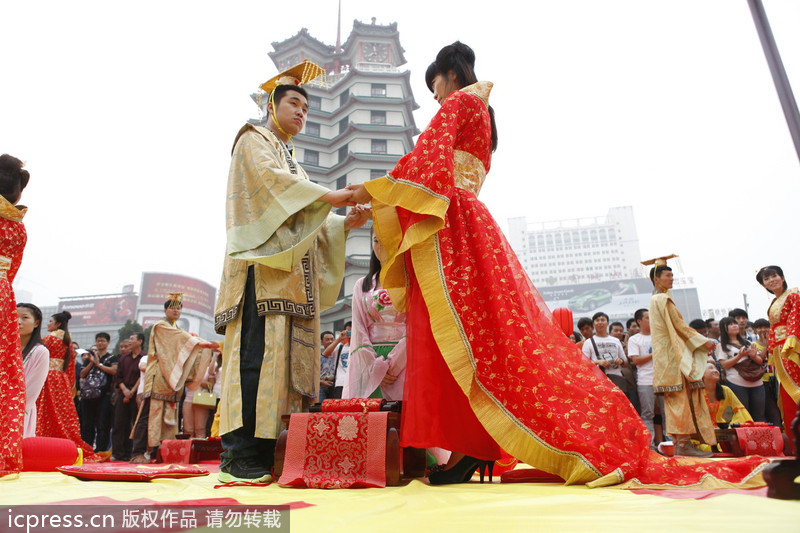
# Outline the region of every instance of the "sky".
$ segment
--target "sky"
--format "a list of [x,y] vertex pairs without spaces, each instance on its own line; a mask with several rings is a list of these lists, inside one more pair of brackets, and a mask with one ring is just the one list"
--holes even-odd
[[[754,278],[758,267],[781,264],[791,287],[800,283],[797,222],[800,167],[746,0],[593,0],[468,2],[342,0],[342,42],[349,35],[354,20],[397,23],[418,108],[414,119],[422,130],[438,108],[424,84],[424,70],[441,47],[459,39],[475,49],[477,77],[496,83],[490,99],[496,113],[500,143],[480,197],[504,228],[511,216],[543,221],[605,215],[609,207],[633,205],[643,259],[675,252],[681,256],[679,275],[694,277],[702,308],[741,306],[746,293],[753,318],[764,316],[770,299]],[[337,1],[269,2],[141,1],[137,2],[0,0],[2,67],[0,74],[0,150],[25,160],[32,179],[23,194],[28,243],[15,287],[40,305],[55,305],[60,297],[114,293],[131,283],[139,290],[141,271],[172,272],[191,276],[218,286],[224,250],[224,197],[232,140],[242,124],[259,113],[249,94],[277,72],[268,55],[272,42],[284,41],[305,26],[319,41],[336,44]],[[763,0],[790,82],[800,89],[800,1]]]

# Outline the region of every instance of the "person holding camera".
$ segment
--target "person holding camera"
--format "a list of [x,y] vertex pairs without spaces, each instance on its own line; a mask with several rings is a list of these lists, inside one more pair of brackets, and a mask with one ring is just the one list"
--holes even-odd
[[352,323],[349,321],[345,323],[344,328],[335,339],[323,352],[323,357],[331,357],[335,358],[335,369],[333,379],[334,383],[333,392],[328,398],[333,399],[341,399],[344,385],[347,379],[347,372],[349,364],[350,342]]
[[109,352],[110,335],[104,331],[95,335],[95,349],[88,352],[88,360],[80,371],[80,395],[82,408],[80,418],[82,439],[89,444],[93,444],[96,452],[105,451],[109,449],[112,420],[112,407],[111,403],[112,381],[116,374],[119,360],[118,356]]

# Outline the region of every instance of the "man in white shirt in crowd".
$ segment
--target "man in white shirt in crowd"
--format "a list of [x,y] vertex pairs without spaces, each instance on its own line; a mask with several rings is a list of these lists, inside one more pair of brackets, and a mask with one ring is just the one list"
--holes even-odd
[[598,311],[592,318],[594,329],[594,335],[585,341],[582,347],[582,352],[604,371],[611,381],[624,392],[626,388],[626,382],[620,369],[625,363],[626,358],[622,344],[618,339],[609,335],[608,331],[609,319],[607,314]]
[[[648,309],[640,309],[635,312],[634,319],[639,327],[639,333],[630,337],[628,341],[628,355],[637,367],[637,386],[640,403],[642,420],[650,433],[651,437],[655,437],[654,426],[654,416],[656,404],[658,404],[660,414],[664,414],[663,396],[654,394],[653,380],[652,344]],[[651,440],[651,446],[655,450],[654,444]]]

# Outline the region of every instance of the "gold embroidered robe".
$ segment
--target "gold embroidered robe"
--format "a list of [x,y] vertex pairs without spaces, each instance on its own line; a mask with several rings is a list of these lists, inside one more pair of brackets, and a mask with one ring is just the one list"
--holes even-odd
[[174,326],[164,319],[154,325],[151,331],[148,352],[148,360],[144,380],[144,397],[150,399],[148,426],[148,447],[160,446],[161,441],[174,438],[178,428],[177,408],[185,385],[192,390],[198,388],[211,359],[211,350],[197,346],[206,341]]
[[318,397],[319,369],[319,313],[336,302],[343,277],[345,244],[344,217],[330,213],[331,205],[317,200],[330,190],[310,181],[306,173],[294,160],[283,143],[270,130],[248,124],[241,129],[235,140],[228,182],[226,210],[227,247],[215,316],[215,326],[218,333],[224,334],[222,388],[219,408],[221,436],[243,426],[240,373],[241,317],[248,268],[253,265],[258,315],[265,317],[265,344],[257,397],[255,437],[275,439],[282,428],[280,415],[301,411]]
[[652,296],[649,310],[654,367],[653,386],[656,393],[664,393],[666,416],[666,432],[672,435],[700,435],[706,444],[715,444],[714,427],[704,395],[703,375],[707,366],[708,350],[703,346],[708,340],[686,324],[676,306],[667,293],[657,293]]

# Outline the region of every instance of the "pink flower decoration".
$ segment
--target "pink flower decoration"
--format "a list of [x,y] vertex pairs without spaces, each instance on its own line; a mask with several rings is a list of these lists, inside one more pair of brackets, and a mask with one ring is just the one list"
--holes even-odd
[[379,291],[378,296],[378,303],[379,303],[384,306],[391,306],[392,304],[391,300],[388,293],[385,289],[383,289]]

